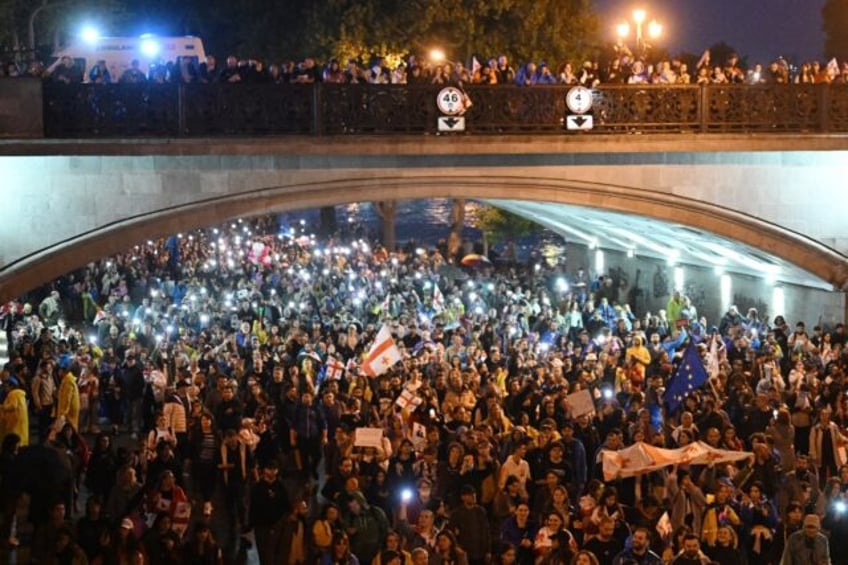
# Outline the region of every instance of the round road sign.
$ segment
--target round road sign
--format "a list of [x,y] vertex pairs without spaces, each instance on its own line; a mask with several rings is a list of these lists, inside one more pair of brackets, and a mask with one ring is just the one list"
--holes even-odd
[[581,86],[575,86],[568,91],[566,95],[566,104],[569,110],[576,114],[584,114],[590,110],[593,102],[591,89]]
[[454,115],[462,113],[465,109],[464,96],[463,92],[458,88],[450,86],[442,89],[437,96],[437,107],[443,114],[450,115]]

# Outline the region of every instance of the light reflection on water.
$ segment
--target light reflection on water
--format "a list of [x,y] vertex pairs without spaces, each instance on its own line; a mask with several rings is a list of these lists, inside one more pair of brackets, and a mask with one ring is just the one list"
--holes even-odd
[[[396,237],[398,242],[402,244],[412,239],[428,245],[435,245],[441,240],[446,240],[449,234],[452,200],[445,198],[435,199],[400,201],[396,213]],[[380,229],[379,218],[373,206],[367,202],[336,206],[336,216],[339,226],[346,224],[361,226],[367,234],[377,237]],[[540,228],[539,233],[516,242],[519,258],[529,255],[533,249],[545,245],[562,245],[563,240],[551,231]],[[482,235],[479,229],[472,227],[476,213],[482,205],[474,201],[466,201],[466,220],[462,235],[465,240],[476,242],[482,241]],[[319,220],[319,210],[308,210],[281,214],[280,219],[283,224],[304,219],[317,228]]]

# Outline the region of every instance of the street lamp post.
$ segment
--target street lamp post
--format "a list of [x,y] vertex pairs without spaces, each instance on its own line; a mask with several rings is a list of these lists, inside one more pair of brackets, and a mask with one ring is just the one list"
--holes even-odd
[[[643,33],[643,26],[648,15],[644,9],[635,9],[632,13],[632,19],[635,24],[636,30],[636,50],[639,55],[645,55],[650,46],[645,40]],[[648,25],[647,30],[649,39],[657,39],[662,34],[663,28],[661,24],[656,20],[652,20]],[[616,26],[618,36],[623,40],[629,36],[630,30],[630,25],[628,21],[623,21]]]

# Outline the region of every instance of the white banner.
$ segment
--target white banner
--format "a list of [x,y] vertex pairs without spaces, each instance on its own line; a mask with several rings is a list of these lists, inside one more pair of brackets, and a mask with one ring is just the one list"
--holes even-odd
[[754,453],[718,449],[714,448],[703,442],[695,442],[682,448],[674,449],[659,448],[643,442],[640,442],[618,451],[603,451],[602,455],[604,478],[608,481],[621,477],[630,477],[645,474],[671,465],[684,463],[697,464],[723,463],[740,461],[752,457]]

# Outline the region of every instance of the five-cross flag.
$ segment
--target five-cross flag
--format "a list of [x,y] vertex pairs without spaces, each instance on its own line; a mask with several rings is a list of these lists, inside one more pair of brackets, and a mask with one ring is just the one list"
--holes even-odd
[[394,403],[404,410],[411,407],[413,410],[423,403],[423,400],[410,390],[405,387]]
[[674,413],[681,405],[684,399],[692,392],[706,383],[708,375],[694,341],[690,340],[678,367],[668,384],[664,396],[665,402],[670,413]]
[[396,363],[401,360],[401,353],[395,344],[391,336],[388,326],[384,324],[378,333],[374,343],[368,353],[361,366],[364,373],[370,377],[375,377],[386,372]]
[[343,377],[345,370],[345,365],[341,363],[338,359],[332,356],[328,356],[325,368],[325,378],[329,380],[338,380]]

